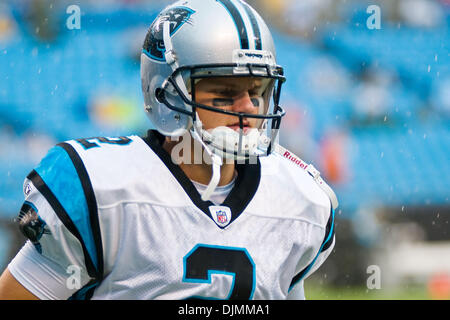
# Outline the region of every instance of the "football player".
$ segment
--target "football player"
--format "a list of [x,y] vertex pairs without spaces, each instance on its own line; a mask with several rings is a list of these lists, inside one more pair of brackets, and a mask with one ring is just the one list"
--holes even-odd
[[336,197],[315,169],[276,143],[278,130],[285,112],[279,104],[282,85],[285,80],[282,67],[277,65],[273,39],[264,21],[253,8],[241,0],[183,0],[166,7],[152,24],[144,42],[141,58],[141,78],[146,111],[154,127],[147,136],[101,137],[68,141],[55,146],[24,181],[25,201],[18,217],[20,230],[29,239],[0,278],[0,298],[7,299],[272,299],[304,299],[303,281],[324,262],[334,247],[334,213],[337,206]]

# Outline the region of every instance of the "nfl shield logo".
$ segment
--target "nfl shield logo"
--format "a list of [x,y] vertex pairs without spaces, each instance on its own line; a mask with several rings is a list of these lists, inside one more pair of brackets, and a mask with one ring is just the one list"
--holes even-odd
[[211,216],[215,222],[219,227],[224,227],[228,225],[230,223],[231,219],[231,212],[230,208],[223,206],[210,206],[209,208],[211,215]]
[[216,212],[218,222],[221,224],[225,224],[227,221],[227,216],[225,212],[226,211],[219,210],[221,211]]

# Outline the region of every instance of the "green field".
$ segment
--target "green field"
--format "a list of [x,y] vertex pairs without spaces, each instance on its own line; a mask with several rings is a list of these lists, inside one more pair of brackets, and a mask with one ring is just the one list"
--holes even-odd
[[331,287],[317,284],[313,282],[305,282],[305,295],[308,300],[430,300],[431,298],[426,287],[414,287],[390,289],[376,289],[370,290],[364,287]]

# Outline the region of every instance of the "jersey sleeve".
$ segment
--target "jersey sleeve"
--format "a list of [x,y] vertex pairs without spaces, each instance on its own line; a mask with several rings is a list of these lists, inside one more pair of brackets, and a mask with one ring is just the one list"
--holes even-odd
[[60,144],[50,150],[48,154],[32,172],[25,178],[24,187],[25,200],[19,214],[18,220],[20,229],[27,239],[27,243],[13,260],[8,267],[10,271],[18,281],[39,298],[44,299],[55,299],[84,298],[94,286],[102,278],[102,259],[100,234],[94,193],[90,184],[88,175],[81,159],[69,144]]
[[333,250],[335,243],[335,211],[330,203],[330,213],[323,233],[324,235],[319,249],[316,253],[313,259],[308,263],[306,267],[300,268],[297,271],[297,273],[293,279],[289,288],[288,297],[290,299],[305,299],[304,291],[303,286],[304,280],[318,269],[325,261]]

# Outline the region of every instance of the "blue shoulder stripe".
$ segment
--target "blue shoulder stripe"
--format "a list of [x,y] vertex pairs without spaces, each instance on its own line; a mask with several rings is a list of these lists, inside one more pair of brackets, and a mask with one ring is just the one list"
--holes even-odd
[[63,143],[51,149],[47,155],[29,176],[40,192],[44,195],[51,205],[62,222],[74,236],[78,238],[85,252],[86,267],[90,276],[95,275],[95,279],[101,277],[103,273],[103,255],[101,249],[101,238],[98,223],[97,207],[92,187],[84,165],[75,150],[69,144]]
[[[103,247],[101,237],[101,233],[98,215],[97,201],[96,200],[94,191],[88,174],[83,162],[80,156],[70,144],[66,143],[62,143],[58,145],[64,149],[70,157],[80,179],[88,209],[91,234],[94,242],[97,261],[97,269],[101,280],[103,277],[104,266],[103,251]],[[131,140],[122,136],[120,142],[112,141],[114,142],[107,141],[103,141],[109,143],[114,143],[123,144],[124,140],[128,144]]]

